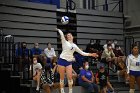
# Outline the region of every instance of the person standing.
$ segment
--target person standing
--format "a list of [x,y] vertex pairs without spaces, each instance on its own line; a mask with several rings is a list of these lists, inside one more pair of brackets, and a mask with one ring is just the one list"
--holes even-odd
[[130,88],[129,93],[134,93],[135,89],[135,80],[138,85],[138,86],[140,90],[140,56],[138,46],[135,44],[133,44],[132,47],[132,53],[129,55],[128,56],[126,61],[127,69],[128,78],[126,79],[129,79],[129,84]]

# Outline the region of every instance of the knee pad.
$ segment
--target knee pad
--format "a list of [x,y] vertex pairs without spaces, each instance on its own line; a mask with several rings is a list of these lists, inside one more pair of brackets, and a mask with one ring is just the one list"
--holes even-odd
[[131,89],[130,88],[129,93],[134,93],[135,89]]
[[64,80],[61,80],[60,78],[60,85],[64,85]]
[[71,79],[72,80],[68,80],[68,84],[71,85],[73,85],[73,80]]

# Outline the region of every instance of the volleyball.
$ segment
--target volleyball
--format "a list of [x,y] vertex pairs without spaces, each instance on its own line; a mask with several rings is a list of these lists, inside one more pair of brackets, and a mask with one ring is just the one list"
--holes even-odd
[[64,15],[61,19],[61,23],[65,25],[69,23],[69,17],[65,16]]

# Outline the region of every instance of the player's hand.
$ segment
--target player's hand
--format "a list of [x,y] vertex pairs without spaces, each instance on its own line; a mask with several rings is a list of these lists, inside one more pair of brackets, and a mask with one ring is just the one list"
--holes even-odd
[[96,53],[91,53],[91,56],[97,58],[98,56],[98,54]]
[[55,28],[55,31],[57,31],[61,29]]
[[55,28],[55,31],[58,31],[58,28]]

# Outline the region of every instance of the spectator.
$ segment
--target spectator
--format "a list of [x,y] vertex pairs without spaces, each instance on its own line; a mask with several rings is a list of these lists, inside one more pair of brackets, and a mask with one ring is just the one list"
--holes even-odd
[[39,43],[34,43],[34,46],[31,50],[31,52],[32,56],[36,55],[40,56],[38,55],[42,54],[42,49],[39,48]]
[[125,56],[121,49],[120,49],[118,45],[115,45],[115,49],[113,49],[113,51],[115,55],[116,58],[117,56],[117,62],[125,62],[126,57]]
[[[124,62],[125,62],[126,57],[124,56],[124,52],[123,54],[121,50],[120,50],[118,45],[115,45],[115,49],[113,49],[113,53],[114,51],[115,56],[117,59],[117,63],[120,69],[121,67],[121,69],[124,68],[125,64]],[[123,66],[123,67],[122,68],[122,66]]]
[[29,57],[29,52],[30,52],[28,48],[27,47],[27,43],[26,42],[22,42],[21,45],[21,47],[18,47],[16,50],[16,56],[24,58]]
[[112,48],[115,49],[115,46],[118,45],[119,46],[119,50],[121,50],[121,48],[118,44],[118,40],[116,39],[114,39],[112,43]]
[[32,69],[33,71],[33,80],[37,81],[37,85],[36,90],[38,93],[40,89],[40,81],[42,70],[42,66],[39,62],[38,64],[37,57],[35,55],[33,58],[33,65],[30,66],[30,75],[32,76],[31,72],[32,74]]
[[119,48],[119,46],[117,45],[115,45],[115,49],[113,49],[113,51],[115,55],[117,58],[116,62],[117,60],[117,67],[118,65],[117,69],[118,69],[117,75],[118,73],[118,78],[120,78],[120,76],[123,76],[126,81],[126,85],[128,83],[127,78],[128,74],[127,76],[126,67],[125,60],[126,58],[122,52]]
[[114,53],[112,49],[112,47],[109,43],[107,46],[107,49],[104,50],[101,57],[102,62],[115,62],[116,60],[115,54]]
[[100,71],[96,73],[96,81],[98,85],[99,83],[100,88],[100,92],[103,93],[107,93],[108,89],[108,88],[112,88],[111,89],[113,92],[114,93],[114,88],[112,86],[109,81],[108,74],[105,70],[104,66],[101,65],[99,70]]
[[93,72],[90,70],[89,69],[89,63],[88,62],[84,62],[83,67],[84,68],[80,71],[79,80],[79,85],[80,85],[85,88],[87,89],[87,93],[91,93],[93,90],[94,88],[95,93],[98,93],[98,87],[95,83],[95,80]]
[[54,82],[54,77],[55,79],[54,74],[54,73],[50,65],[48,63],[42,71],[41,78],[41,85],[42,87],[45,91],[45,93],[51,93],[51,89],[60,89],[60,86],[58,82]]
[[135,89],[135,81],[138,85],[138,86],[140,90],[140,58],[139,49],[137,45],[135,44],[133,44],[132,47],[132,54],[128,55],[126,63],[127,63],[127,72],[128,76],[127,79],[129,79],[129,84],[130,88],[129,93],[134,93]]
[[16,56],[17,60],[19,63],[19,70],[21,73],[24,69],[25,68],[26,68],[28,64],[29,66],[30,58],[30,51],[27,47],[27,46],[26,42],[22,42],[20,46],[20,48],[19,46],[16,50]]
[[52,64],[52,68],[54,73],[54,82],[60,82],[60,75],[58,69],[58,64],[56,62]]
[[88,44],[87,44],[86,48],[86,52],[92,53],[92,52],[94,48],[93,44],[94,46],[94,40],[92,39],[90,39],[90,43]]
[[106,40],[106,43],[103,47],[104,50],[107,49],[107,45],[111,45],[112,48],[112,40]]
[[116,57],[120,57],[125,55],[124,54],[120,48],[119,49],[120,46],[119,45],[115,45],[115,49],[114,47],[113,51]]
[[94,45],[93,44],[94,48],[95,49],[101,52],[102,51],[104,50],[102,45],[100,43],[101,41],[97,39],[96,40],[96,41]]
[[52,48],[51,43],[47,43],[47,47],[48,48],[44,49],[44,52],[47,58],[47,63],[51,63],[56,62],[57,57],[56,56],[54,48]]

